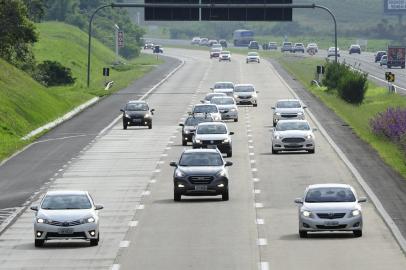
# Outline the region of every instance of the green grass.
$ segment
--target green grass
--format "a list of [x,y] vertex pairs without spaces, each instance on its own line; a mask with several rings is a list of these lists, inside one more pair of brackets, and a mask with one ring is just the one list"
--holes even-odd
[[102,68],[109,66],[115,59],[115,53],[93,38],[91,88],[86,88],[87,44],[87,34],[75,27],[61,23],[53,22],[37,24],[38,31],[40,33],[39,42],[34,45],[34,53],[37,61],[55,60],[71,68],[76,81],[74,85],[47,88],[38,83],[25,73],[17,69],[0,59],[0,117],[0,160],[4,159],[30,142],[21,140],[21,138],[33,130],[63,115],[75,107],[96,96],[104,96],[127,86],[133,81],[152,69],[154,65],[161,64],[161,60],[157,61],[153,56],[143,55],[131,61],[119,60],[127,62],[123,71],[110,70],[110,80],[116,81],[113,89],[109,91],[104,91],[104,79],[102,75]]
[[287,71],[293,75],[317,97],[321,100],[349,125],[360,138],[371,145],[385,162],[398,172],[406,179],[406,172],[405,153],[401,150],[399,146],[384,137],[374,135],[371,130],[369,124],[370,119],[374,117],[377,113],[385,111],[388,107],[406,107],[406,98],[395,94],[389,94],[385,88],[379,87],[369,81],[369,86],[364,103],[358,107],[345,102],[333,93],[327,92],[325,88],[311,87],[310,82],[314,77],[314,72],[318,64],[322,64],[324,60],[293,57],[283,57],[277,56],[277,59]]

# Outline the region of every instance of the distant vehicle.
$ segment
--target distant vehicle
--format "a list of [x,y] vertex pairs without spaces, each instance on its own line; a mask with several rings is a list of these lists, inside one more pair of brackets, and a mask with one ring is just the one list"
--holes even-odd
[[203,100],[200,101],[203,103],[210,103],[211,99],[215,97],[222,96],[228,96],[224,93],[208,93]]
[[276,126],[273,130],[272,145],[272,154],[277,154],[281,151],[300,151],[304,150],[310,153],[315,153],[315,144],[313,131],[310,127],[309,123],[305,120],[279,120]]
[[211,49],[218,49],[222,50],[223,49],[221,44],[217,43],[211,45]]
[[231,82],[216,82],[214,86],[210,89],[214,92],[212,93],[224,93],[228,96],[234,97],[233,96],[234,88],[234,84]]
[[222,49],[216,48],[212,48],[210,51],[210,58],[216,58],[220,56],[221,50]]
[[196,104],[193,108],[191,115],[197,117],[204,117],[210,115],[213,119],[215,121],[221,121],[221,114],[216,104]]
[[231,62],[231,52],[229,51],[221,51],[219,58],[219,62],[223,61],[227,61]]
[[227,41],[223,39],[221,40],[219,40],[219,44],[224,48],[227,48],[228,46]]
[[306,48],[307,53],[314,52],[314,54],[318,53],[318,45],[315,43],[309,43]]
[[351,54],[356,53],[361,54],[361,49],[360,45],[356,44],[354,44],[350,46],[349,50],[349,54]]
[[145,101],[141,101],[136,100],[132,101],[129,101],[124,108],[120,110],[123,114],[122,118],[123,122],[123,129],[127,129],[128,126],[148,126],[149,129],[152,129],[152,116],[154,113],[155,109],[150,109],[148,105]]
[[209,40],[206,38],[201,38],[199,44],[199,46],[208,46],[208,44]]
[[332,231],[352,231],[355,237],[361,237],[363,226],[362,209],[360,203],[368,201],[362,197],[358,197],[353,187],[345,184],[316,184],[307,187],[302,198],[297,198],[294,202],[298,205],[299,227],[299,234],[300,238],[306,238],[309,232]]
[[[328,49],[327,56],[327,57],[334,56],[336,55],[335,51],[335,47],[331,47]],[[337,48],[337,57],[340,57],[340,50],[341,49]]]
[[191,116],[187,117],[184,123],[181,123],[178,125],[182,127],[182,146],[186,146],[188,142],[192,142],[193,137],[195,133],[196,128],[199,123],[208,122],[212,122],[213,118],[209,115],[204,115],[206,116]]
[[293,46],[291,42],[283,42],[281,49],[281,52],[292,52],[293,48]]
[[405,59],[406,47],[402,46],[388,46],[387,53],[387,68],[397,67],[401,67],[403,70],[405,67]]
[[219,44],[217,40],[209,40],[208,42],[208,46],[211,47],[215,44]]
[[268,45],[268,49],[271,50],[277,50],[278,48],[278,46],[276,42],[269,42]]
[[383,55],[380,60],[380,66],[384,66],[383,65],[387,66],[387,60],[388,62],[387,55]]
[[178,163],[176,162],[170,162],[170,166],[175,167],[173,178],[174,188],[174,201],[180,201],[182,195],[191,196],[211,196],[222,195],[222,201],[229,201],[229,177],[227,167],[233,165],[233,163],[229,161],[225,162],[218,149],[188,149],[183,152]]
[[374,57],[375,61],[375,63],[378,62],[380,62],[382,56],[387,54],[386,51],[380,51],[376,52]]
[[308,108],[302,104],[299,99],[282,99],[277,101],[275,106],[271,108],[274,110],[273,115],[273,126],[275,127],[278,121],[283,120],[294,119],[298,119],[302,120],[305,119],[304,108]]
[[52,240],[77,239],[83,239],[89,241],[91,246],[97,246],[100,240],[99,233],[99,223],[98,210],[103,209],[103,206],[94,204],[93,199],[87,191],[67,191],[48,191],[41,201],[39,206],[32,206],[31,209],[35,211],[34,228],[35,246],[40,247],[44,245],[45,241]]
[[193,37],[192,42],[191,40],[191,45],[199,45],[201,38],[199,37]]
[[233,42],[234,46],[248,46],[250,42],[254,40],[254,32],[250,30],[239,29],[239,30],[234,31],[233,36]]
[[257,99],[257,95],[258,91],[256,91],[254,85],[250,84],[236,84],[234,88],[234,97],[236,101],[237,104],[242,104],[240,105],[247,104],[251,104],[254,106],[252,107],[257,107],[258,103]]
[[214,97],[211,99],[211,103],[217,105],[221,114],[223,122],[225,120],[234,120],[234,122],[238,122],[238,108],[235,101],[233,97],[227,96],[225,97]]
[[247,64],[251,62],[255,62],[260,63],[260,57],[258,53],[256,52],[249,52],[246,58],[246,62]]
[[294,48],[293,46],[293,51],[294,53],[299,52],[304,53],[305,51],[305,49],[303,43],[295,43]]
[[251,41],[248,46],[248,49],[255,49],[259,50],[260,46],[259,48],[259,45],[257,41]]
[[144,46],[144,49],[153,49],[154,47],[154,46],[153,42],[149,42],[147,41]]
[[232,140],[230,135],[234,134],[233,132],[229,132],[227,125],[223,122],[208,122],[204,123],[201,123],[197,126],[194,138],[193,139],[193,148],[217,148],[222,153],[226,153],[228,157],[232,157]]
[[154,45],[153,52],[154,53],[163,53],[163,49],[161,45]]

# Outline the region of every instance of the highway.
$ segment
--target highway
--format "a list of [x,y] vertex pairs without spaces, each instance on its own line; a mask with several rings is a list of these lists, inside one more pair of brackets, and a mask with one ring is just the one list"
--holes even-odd
[[[165,49],[165,54],[183,60],[184,65],[145,99],[156,111],[152,130],[141,128],[122,129],[121,121],[109,123],[119,115],[119,101],[108,106],[103,127],[98,127],[99,134],[80,144],[73,142],[64,147],[81,150],[70,152],[69,158],[60,160],[58,166],[49,167],[45,176],[54,175],[51,180],[39,178],[35,185],[40,195],[47,189],[81,189],[90,191],[95,201],[104,205],[105,209],[101,210],[101,240],[98,247],[89,247],[88,243],[77,241],[48,242],[44,248],[34,248],[32,227],[33,213],[29,210],[23,211],[13,224],[0,235],[0,269],[140,269],[144,270],[169,269],[242,269],[369,269],[406,269],[406,258],[399,245],[372,203],[363,204],[364,232],[363,238],[354,238],[351,233],[324,233],[312,235],[307,239],[299,239],[297,209],[292,200],[302,195],[308,184],[334,182],[351,184],[361,197],[366,194],[347,165],[342,160],[329,140],[320,132],[316,133],[316,154],[294,153],[271,155],[272,107],[278,99],[295,97],[293,93],[271,63],[264,61],[259,64],[245,64],[244,56],[234,55],[231,63],[209,60],[208,52],[177,49]],[[230,169],[230,201],[223,201],[215,197],[184,197],[181,202],[173,202],[172,167],[168,167],[170,161],[177,161],[182,150],[179,124],[191,109],[210,89],[215,81],[232,81],[236,83],[253,83],[259,91],[258,108],[240,106],[240,122],[227,122],[230,130],[235,132],[233,139],[233,157],[228,159],[235,164]],[[140,93],[136,85],[130,86],[121,96],[120,103],[125,99],[137,99],[158,81],[158,72],[155,77],[143,82]],[[20,193],[29,194],[36,190],[29,184],[30,176],[21,177]],[[312,127],[321,129],[323,125],[317,114],[314,119],[307,114]],[[26,167],[26,160],[18,158],[12,161],[14,166]],[[72,132],[69,122],[59,127]],[[159,78],[165,77],[169,70],[162,71]],[[43,170],[39,164],[31,173]],[[18,202],[12,202],[7,207],[19,206]],[[180,63],[171,61],[172,69]],[[13,198],[5,198],[4,202],[11,202]],[[64,155],[63,148],[56,152]],[[0,168],[0,176],[6,167]],[[99,104],[92,109],[100,110]]]

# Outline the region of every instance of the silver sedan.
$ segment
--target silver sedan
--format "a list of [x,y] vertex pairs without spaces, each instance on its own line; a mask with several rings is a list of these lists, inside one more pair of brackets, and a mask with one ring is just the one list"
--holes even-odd
[[317,129],[311,129],[308,122],[305,120],[280,120],[276,126],[273,130],[272,143],[272,153],[276,154],[280,151],[299,151],[304,150],[310,153],[315,153],[315,137],[313,133]]
[[308,186],[304,194],[303,198],[297,198],[294,202],[298,204],[299,228],[299,236],[303,238],[307,237],[308,232],[329,231],[352,231],[355,237],[361,237],[363,225],[361,202],[366,202],[366,198],[358,198],[356,192],[350,185],[342,184],[318,184]]
[[32,206],[30,209],[36,211],[34,222],[34,227],[35,247],[43,246],[46,240],[61,239],[84,239],[90,241],[90,245],[94,246],[98,245],[99,239],[99,223],[98,210],[104,209],[102,205],[95,205],[91,197],[87,191],[49,191],[43,198],[39,206]]

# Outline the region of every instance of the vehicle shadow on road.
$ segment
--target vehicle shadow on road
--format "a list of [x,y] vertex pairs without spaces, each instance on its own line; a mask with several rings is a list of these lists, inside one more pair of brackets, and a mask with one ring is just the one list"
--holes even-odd
[[222,201],[221,197],[219,198],[214,197],[212,198],[182,198],[180,202],[176,202],[172,199],[155,200],[153,203],[156,204],[161,204],[186,203],[209,203]]
[[275,156],[282,155],[280,156],[287,155],[309,155],[309,153],[307,152],[280,152],[277,154],[272,154],[272,152],[264,152],[259,154],[265,156],[269,155],[273,155]]
[[19,245],[16,246],[15,249],[20,250],[27,250],[40,249],[38,250],[45,249],[56,249],[54,248],[63,249],[73,249],[84,248],[88,248],[90,247],[89,242],[83,241],[79,242],[65,242],[61,241],[63,242],[46,242],[43,247],[36,247],[35,248],[34,243],[27,243]]
[[[353,239],[354,235],[350,232],[337,233],[333,233],[327,232],[329,233],[308,233],[307,239],[330,240],[333,239]],[[280,240],[294,241],[301,240],[307,240],[305,239],[301,239],[298,234],[287,234],[289,235],[284,235],[280,237]]]

